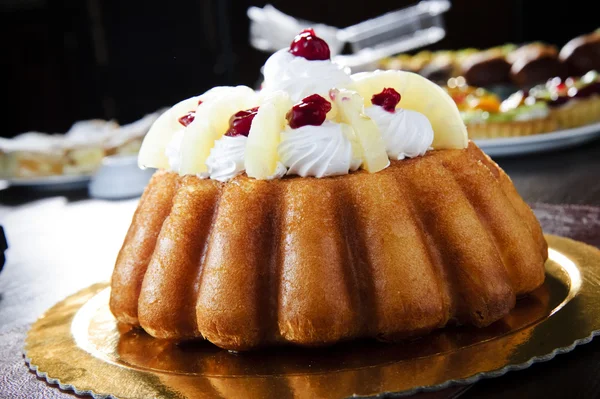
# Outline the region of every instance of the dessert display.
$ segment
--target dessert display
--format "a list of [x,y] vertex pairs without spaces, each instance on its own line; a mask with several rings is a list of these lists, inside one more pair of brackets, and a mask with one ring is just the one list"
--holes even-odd
[[[466,49],[454,51],[445,50],[433,52],[423,51],[412,56],[404,54],[380,61],[381,69],[394,69],[407,70],[418,73],[433,80],[438,84],[445,85],[450,78],[463,77],[468,85],[478,87],[492,88],[498,86],[508,86],[520,88],[528,88],[536,84],[542,83],[553,77],[566,77],[566,65],[559,59],[557,47],[539,42],[519,46],[510,43],[487,49]],[[438,72],[435,76],[431,76],[432,71]]]
[[58,147],[64,151],[62,174],[89,174],[94,172],[100,165],[105,155],[104,143],[110,136],[118,131],[119,125],[114,121],[108,121],[97,119],[92,120],[76,122],[64,136],[62,141],[60,136],[56,136]]
[[450,78],[463,77],[469,86],[492,88],[499,85],[519,89],[527,89],[556,77],[564,79],[570,76],[579,77],[592,70],[600,70],[600,30],[572,39],[559,50],[556,46],[541,42],[535,42],[518,45],[510,43],[487,49],[471,49],[432,51],[424,50],[413,55],[401,54],[381,60],[379,65],[381,69],[404,70],[418,73],[444,86]]
[[516,92],[504,101],[500,100],[499,96],[481,87],[477,88],[464,84],[460,85],[456,84],[456,80],[450,80],[451,85],[444,87],[456,103],[462,118],[467,127],[469,138],[474,139],[481,139],[522,136],[549,132],[557,130],[559,124],[551,115],[550,107],[544,102],[536,101],[532,98],[527,99],[523,91]]
[[555,120],[559,128],[567,129],[581,126],[600,121],[600,78],[597,71],[591,71],[580,77],[571,77],[564,80],[557,78],[551,79],[543,85],[537,85],[527,92],[529,98],[525,101],[547,104],[550,110],[550,117]]
[[381,61],[381,68],[389,70],[407,70],[431,78],[448,92],[457,103],[471,139],[484,139],[533,135],[584,126],[600,121],[600,96],[597,70],[600,66],[600,30],[569,41],[559,52],[556,46],[540,42],[535,42],[518,46],[509,44],[484,50],[470,49],[455,51],[423,51],[412,56],[403,54]]
[[24,133],[11,139],[0,138],[0,177],[10,179],[17,178],[22,179],[66,175],[85,175],[93,173],[97,170],[105,156],[114,155],[133,155],[138,153],[144,136],[159,114],[154,112],[135,122],[121,126],[114,121],[108,121],[97,119],[77,122],[64,134],[49,134],[37,132]]
[[0,177],[4,178],[13,177],[23,178],[55,175],[59,175],[63,173],[64,158],[64,151],[59,144],[60,138],[42,133],[34,132],[30,132],[18,136],[13,139],[8,139],[0,138]]
[[119,322],[143,328],[150,336],[176,340],[205,339],[222,348],[237,351],[278,344],[321,346],[358,338],[375,338],[386,342],[424,334],[452,322],[485,326],[507,315],[517,299],[543,284],[547,246],[536,218],[501,169],[468,140],[466,130],[454,101],[441,87],[416,74],[399,71],[378,71],[353,74],[331,62],[326,43],[308,29],[298,35],[290,47],[273,54],[264,67],[265,81],[259,93],[245,86],[219,87],[176,104],[157,119],[144,139],[138,158],[140,166],[158,169],[143,195],[116,262],[111,285],[110,309]]
[[583,126],[600,121],[600,79],[596,71],[591,71],[581,77],[570,77],[566,79],[555,77],[540,85],[536,85],[529,90],[519,90],[502,101],[498,95],[483,88],[477,88],[467,85],[463,79],[449,79],[449,85],[443,87],[456,102],[471,139],[477,139],[521,136],[544,133]]
[[417,73],[443,86],[448,80],[459,76],[465,79],[470,86],[480,86],[485,87],[503,84],[510,82],[510,70],[511,66],[506,57],[518,47],[513,44],[507,44],[483,50],[472,48],[457,50],[421,51],[413,55],[401,54],[381,60],[379,64],[380,68],[386,70],[404,70]]

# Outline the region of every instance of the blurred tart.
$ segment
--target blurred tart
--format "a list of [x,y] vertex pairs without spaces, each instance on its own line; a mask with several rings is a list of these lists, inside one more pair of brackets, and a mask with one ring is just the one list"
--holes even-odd
[[142,119],[127,125],[119,126],[118,122],[95,119],[76,122],[65,135],[34,132],[25,133],[10,139],[0,139],[0,176],[4,178],[30,178],[60,175],[84,175],[94,173],[100,166],[105,156],[114,155],[134,155],[138,153],[143,139],[150,127],[159,116],[159,112],[146,115]]
[[65,152],[65,156],[63,169],[63,173],[75,175],[92,173],[99,168],[105,155],[104,147],[104,143],[111,134],[115,134],[119,128],[119,124],[114,121],[107,121],[99,119],[95,119],[76,122],[64,136],[61,145]]
[[465,85],[457,87],[446,87],[447,91],[457,104],[463,120],[467,127],[469,138],[474,139],[484,139],[504,137],[510,137],[530,135],[548,132],[556,130],[557,124],[550,116],[548,106],[544,103],[527,104],[524,100],[523,92],[519,92],[503,101],[495,94],[484,89]]
[[64,169],[64,158],[65,152],[60,143],[60,139],[58,135],[52,135],[36,132],[31,132],[22,134],[11,139],[0,139],[0,175],[4,178],[28,178],[58,175],[62,174]]
[[547,104],[550,110],[550,115],[556,122],[559,128],[564,129],[577,127],[600,121],[600,78],[598,72],[594,71],[590,71],[581,77],[571,77],[564,80],[557,78],[551,79],[544,84],[533,87],[529,92],[529,96],[533,98],[538,103],[542,102]]

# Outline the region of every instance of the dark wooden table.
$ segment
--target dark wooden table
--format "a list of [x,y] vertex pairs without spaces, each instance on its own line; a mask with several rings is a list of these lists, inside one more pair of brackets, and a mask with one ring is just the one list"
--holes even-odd
[[[0,187],[0,223],[6,227],[10,247],[4,272],[0,272],[0,398],[73,398],[73,395],[49,386],[29,372],[21,357],[23,339],[29,325],[51,305],[68,295],[95,282],[109,279],[114,260],[138,200],[106,201],[89,199],[85,190],[49,194],[20,189]],[[509,397],[538,398],[585,398],[600,397],[600,338],[552,361],[533,365],[526,370],[510,372],[502,377],[480,381],[467,389],[454,387],[434,394],[419,394],[415,398],[477,398],[481,397],[500,398]],[[513,158],[496,159],[511,177],[522,196],[530,203],[543,202],[555,204],[584,204],[600,206],[600,140],[578,148],[557,152]]]

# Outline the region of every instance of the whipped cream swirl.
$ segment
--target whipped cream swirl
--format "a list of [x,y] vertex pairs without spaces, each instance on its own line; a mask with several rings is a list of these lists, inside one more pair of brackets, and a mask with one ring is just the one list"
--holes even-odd
[[329,90],[333,87],[345,87],[352,82],[347,69],[329,60],[309,60],[292,54],[286,49],[282,49],[273,54],[266,62],[263,69],[264,79],[262,91],[266,93],[281,90],[287,92],[293,102],[297,102],[306,97],[315,93],[327,98]]
[[287,175],[295,174],[303,177],[312,176],[319,178],[329,176],[348,174],[351,169],[360,167],[360,160],[355,159],[352,143],[346,130],[352,128],[348,125],[326,121],[320,126],[307,125],[296,129],[286,129],[281,136],[282,140],[278,147],[278,151],[281,162],[288,168]]
[[[215,145],[211,150],[206,162],[209,172],[196,175],[200,178],[209,178],[223,182],[226,182],[245,171],[245,152],[247,137],[243,136],[236,136],[234,137],[224,136],[220,139],[215,141]],[[165,150],[171,171],[179,173],[181,164],[181,147],[185,133],[185,127],[175,133]],[[287,168],[280,162],[278,162],[274,174],[265,179],[269,180],[281,178],[286,174]]]
[[380,130],[386,146],[386,151],[390,159],[401,160],[408,156],[410,158],[424,155],[431,145],[433,141],[434,135],[431,124],[425,115],[418,112],[399,108],[393,113],[386,111],[381,106],[373,106],[365,109],[365,113],[376,123]]
[[[208,169],[208,176],[212,179],[217,180],[222,182],[226,182],[245,171],[245,153],[247,141],[247,137],[241,135],[232,137],[224,136],[215,142],[215,146],[211,150],[206,162]],[[278,161],[274,174],[266,178],[268,180],[277,179],[282,177],[286,174],[287,170],[283,164]]]
[[241,135],[232,137],[224,136],[220,139],[215,141],[215,145],[211,150],[206,162],[210,178],[218,181],[225,182],[242,173],[245,172],[244,159],[247,137]]

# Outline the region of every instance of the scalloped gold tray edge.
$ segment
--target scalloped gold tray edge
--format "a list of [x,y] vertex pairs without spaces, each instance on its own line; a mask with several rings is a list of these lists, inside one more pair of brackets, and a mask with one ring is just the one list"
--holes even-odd
[[[254,375],[233,372],[228,376],[226,356],[216,362],[210,357],[202,372],[195,374],[171,372],[167,369],[159,370],[130,367],[109,361],[83,346],[73,327],[73,321],[80,309],[99,293],[106,289],[108,283],[99,283],[86,288],[56,304],[34,323],[27,335],[24,351],[25,360],[31,370],[49,383],[82,395],[90,395],[96,398],[136,398],[140,397],[173,398],[230,397],[232,393],[247,397],[319,397],[377,396],[392,392],[407,394],[441,389],[457,384],[469,384],[484,378],[501,376],[509,371],[523,369],[534,363],[552,359],[555,355],[571,351],[578,345],[587,343],[600,333],[600,268],[600,250],[586,244],[558,236],[546,235],[552,260],[546,264],[548,274],[568,285],[564,300],[554,306],[547,316],[534,323],[471,345],[461,346],[448,341],[445,350],[441,352],[361,367],[349,367],[316,372],[305,371],[265,375],[258,372]],[[96,351],[117,351],[118,342],[106,331],[107,346]],[[103,331],[92,331],[97,336],[102,337]],[[218,373],[211,371],[210,367],[217,367]],[[469,334],[469,330],[463,330],[462,335]],[[160,354],[168,357],[169,353]]]

